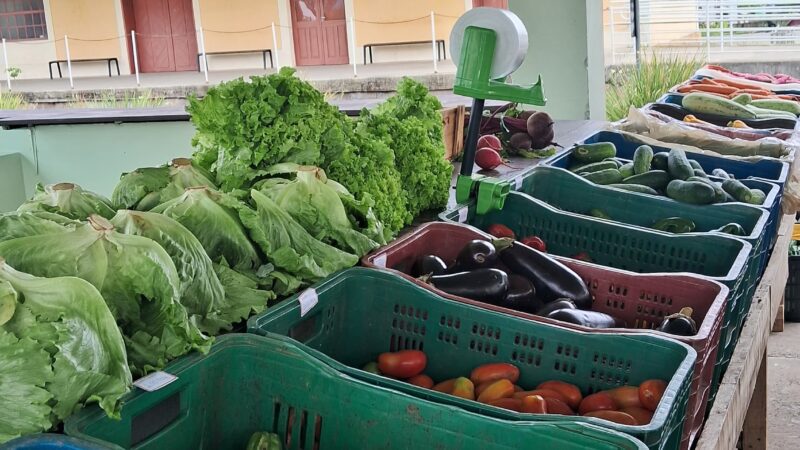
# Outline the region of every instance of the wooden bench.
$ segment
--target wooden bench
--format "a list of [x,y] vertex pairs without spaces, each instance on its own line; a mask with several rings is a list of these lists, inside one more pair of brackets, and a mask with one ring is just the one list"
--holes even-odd
[[[112,69],[111,64],[113,60],[116,67],[117,75],[120,76],[120,70],[119,65],[118,58],[114,57],[109,57],[107,58],[98,58],[76,59],[72,59],[70,62],[73,64],[77,63],[94,62],[99,62],[106,61],[108,68],[108,74],[110,78],[112,75]],[[62,72],[60,64],[69,62],[65,59],[63,60],[56,60],[50,61],[48,65],[49,69],[50,78],[53,79],[53,65],[55,64],[57,68],[58,72],[59,78],[63,78]]]
[[[267,67],[267,56],[269,56],[270,68],[274,67],[272,54],[271,49],[255,49],[253,50],[223,51],[213,52],[206,52],[205,55],[228,55],[237,54],[258,53],[262,53],[263,67],[266,71]],[[200,60],[204,55],[202,52],[197,54],[198,67],[198,71],[202,71],[202,66]]]
[[[408,41],[398,42],[376,43],[368,43],[363,46],[363,56],[364,64],[367,65],[367,51],[369,54],[369,62],[373,64],[373,53],[372,51],[373,47],[388,46],[413,45],[430,44],[431,40],[423,40],[419,41]],[[438,60],[446,59],[446,53],[445,40],[441,39],[437,39],[436,42],[437,54]]]

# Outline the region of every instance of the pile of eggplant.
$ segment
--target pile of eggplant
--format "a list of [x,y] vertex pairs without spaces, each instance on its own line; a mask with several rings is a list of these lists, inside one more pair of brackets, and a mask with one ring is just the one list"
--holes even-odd
[[591,328],[626,327],[625,323],[607,314],[591,310],[592,296],[582,279],[572,270],[545,254],[511,239],[504,238],[492,242],[484,240],[472,240],[460,251],[454,263],[450,267],[437,255],[424,255],[414,262],[412,275],[446,293],[494,305]]

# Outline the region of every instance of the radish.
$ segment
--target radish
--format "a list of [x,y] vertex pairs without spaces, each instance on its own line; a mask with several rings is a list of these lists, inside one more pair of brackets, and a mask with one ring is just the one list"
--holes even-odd
[[481,169],[488,170],[494,169],[501,165],[514,169],[515,168],[506,164],[498,153],[493,148],[486,147],[478,149],[475,155],[475,162]]
[[479,137],[477,144],[477,148],[489,148],[495,151],[499,154],[501,150],[502,146],[501,140],[496,136],[492,134],[487,134]]

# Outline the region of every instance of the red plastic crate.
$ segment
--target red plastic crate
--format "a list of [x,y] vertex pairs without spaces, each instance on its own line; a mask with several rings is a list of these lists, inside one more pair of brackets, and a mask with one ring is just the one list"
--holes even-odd
[[[688,449],[702,426],[715,363],[728,288],[720,283],[690,274],[640,274],[606,267],[558,256],[553,257],[571,268],[587,283],[593,298],[593,310],[607,313],[626,321],[634,329],[592,329],[448,294],[416,279],[408,274],[415,261],[422,255],[433,254],[443,259],[448,265],[453,263],[458,253],[468,241],[475,239],[493,239],[489,235],[471,226],[438,222],[430,222],[410,231],[391,243],[363,257],[360,263],[367,267],[389,270],[448,299],[538,322],[543,322],[586,332],[609,333],[630,332],[636,329],[681,341],[693,347],[698,354],[687,409],[687,419],[681,449]],[[662,318],[687,306],[694,308],[693,317],[698,325],[698,333],[692,337],[677,336],[652,330],[662,322]]]

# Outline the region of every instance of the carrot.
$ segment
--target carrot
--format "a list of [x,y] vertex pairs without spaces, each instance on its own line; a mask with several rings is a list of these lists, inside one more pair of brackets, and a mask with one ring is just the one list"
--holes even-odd
[[703,92],[719,94],[728,95],[737,91],[735,88],[719,86],[705,85],[694,85],[692,86],[686,86],[678,88],[678,92],[682,93],[695,92]]
[[760,89],[739,89],[739,93],[743,93],[761,95],[774,95],[774,92],[768,90]]
[[728,86],[743,89],[761,89],[758,85],[736,81],[720,79],[718,79],[717,82]]

